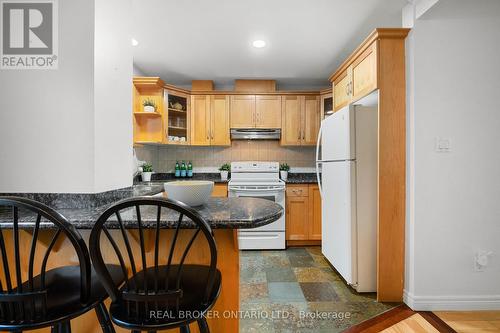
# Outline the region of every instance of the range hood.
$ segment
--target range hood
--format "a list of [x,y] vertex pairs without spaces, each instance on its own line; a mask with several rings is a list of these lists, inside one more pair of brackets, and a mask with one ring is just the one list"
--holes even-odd
[[251,128],[249,129],[231,129],[231,140],[279,140],[281,136],[281,129],[261,129]]

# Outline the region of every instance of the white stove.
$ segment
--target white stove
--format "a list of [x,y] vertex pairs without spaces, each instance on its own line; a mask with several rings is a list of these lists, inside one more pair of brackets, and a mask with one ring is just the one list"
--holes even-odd
[[[285,183],[279,179],[279,162],[233,162],[231,165],[231,178],[229,182],[229,197],[250,197],[259,198],[272,201],[280,204],[285,210]],[[285,213],[281,218],[270,224],[258,228],[242,230],[238,230],[238,244],[240,250],[263,249],[285,249]]]

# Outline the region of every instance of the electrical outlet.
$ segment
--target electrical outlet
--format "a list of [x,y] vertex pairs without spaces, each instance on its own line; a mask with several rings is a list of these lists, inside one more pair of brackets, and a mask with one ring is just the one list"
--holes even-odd
[[479,272],[484,272],[489,263],[489,258],[493,253],[489,251],[480,250],[475,253],[474,258],[474,271]]

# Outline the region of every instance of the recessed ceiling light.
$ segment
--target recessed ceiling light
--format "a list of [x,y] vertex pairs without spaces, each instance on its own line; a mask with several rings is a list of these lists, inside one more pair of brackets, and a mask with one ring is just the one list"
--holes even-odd
[[132,38],[131,41],[132,46],[136,46],[140,43],[134,38]]
[[266,42],[262,40],[257,40],[253,41],[252,45],[257,48],[262,48],[266,46]]

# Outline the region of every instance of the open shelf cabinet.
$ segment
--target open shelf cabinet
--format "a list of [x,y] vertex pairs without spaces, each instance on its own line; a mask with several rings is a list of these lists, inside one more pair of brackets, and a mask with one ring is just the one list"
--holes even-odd
[[[148,77],[135,77],[133,80],[133,113],[134,135],[134,144],[158,144],[165,142],[165,116],[164,93],[164,84],[162,80],[158,78]],[[146,100],[153,101],[156,107],[154,112],[144,112],[143,102]]]
[[[189,111],[190,103],[189,94],[181,90],[169,89],[159,77],[134,77],[133,82],[133,110],[134,146],[147,145],[160,145],[164,144],[189,145]],[[153,101],[156,107],[154,112],[145,112],[143,105],[145,100]]]

